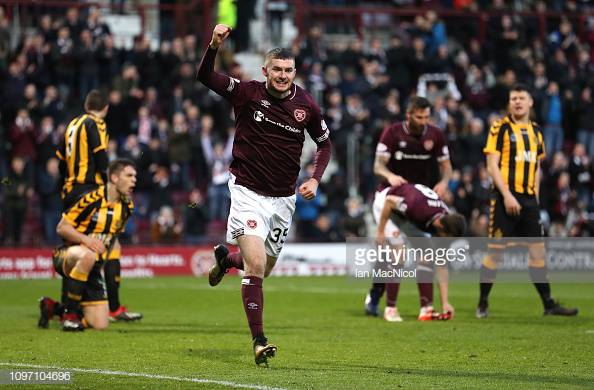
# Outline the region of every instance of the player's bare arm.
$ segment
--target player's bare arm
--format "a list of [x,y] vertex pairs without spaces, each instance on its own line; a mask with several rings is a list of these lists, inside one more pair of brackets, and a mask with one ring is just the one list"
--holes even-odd
[[385,155],[376,154],[374,165],[374,174],[388,182],[392,186],[398,186],[407,182],[402,176],[397,175],[390,171],[387,167],[390,157]]
[[491,177],[495,186],[503,196],[504,204],[507,214],[514,216],[519,215],[521,207],[518,201],[511,193],[507,185],[504,183],[501,172],[499,168],[500,154],[496,153],[488,153],[486,157],[487,161],[487,171]]
[[227,38],[231,32],[231,27],[223,24],[217,24],[213,30],[211,41],[209,45],[211,49],[218,49],[223,43]]
[[106,249],[104,245],[98,238],[92,237],[87,236],[79,232],[63,217],[58,224],[56,230],[59,235],[68,242],[82,245],[88,248],[94,252],[100,254],[104,253]]
[[392,212],[396,209],[398,202],[398,198],[390,195],[386,197],[386,198],[380,217],[378,224],[377,232],[376,237],[376,243],[382,245],[385,241],[385,231],[386,225],[389,219]]
[[433,191],[437,193],[440,198],[443,198],[448,187],[449,181],[452,175],[452,168],[451,161],[449,159],[439,162],[439,165],[441,180],[434,186]]
[[536,199],[539,204],[540,204],[540,200],[539,195],[540,185],[542,177],[541,165],[540,160],[538,160],[535,175],[535,181],[534,190]]
[[436,265],[436,270],[439,288],[440,294],[440,298],[442,305],[442,311],[451,313],[453,318],[455,309],[449,302],[448,285],[449,277],[449,273],[448,269],[447,265]]

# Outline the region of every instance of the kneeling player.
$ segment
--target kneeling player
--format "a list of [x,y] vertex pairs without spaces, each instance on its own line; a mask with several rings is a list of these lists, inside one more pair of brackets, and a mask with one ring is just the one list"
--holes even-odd
[[[377,242],[384,242],[386,238],[386,228],[392,216],[397,219],[401,234],[410,237],[419,237],[433,235],[439,237],[455,237],[460,236],[464,233],[466,226],[464,217],[456,213],[451,213],[445,204],[434,191],[424,185],[407,183],[385,189],[385,199],[378,225],[377,236]],[[435,313],[433,309],[433,263],[417,262],[417,278],[420,297],[420,308],[419,320],[450,319],[453,314],[453,308],[448,301],[447,267],[438,267],[440,293],[444,314]],[[399,283],[386,283],[387,306],[384,318],[390,320],[392,312],[395,312],[395,306],[399,287]]]
[[49,320],[54,315],[61,315],[63,331],[80,331],[87,327],[102,329],[107,328],[109,311],[101,269],[103,263],[111,249],[117,235],[122,232],[133,209],[133,204],[130,198],[136,182],[136,170],[133,162],[123,159],[117,159],[110,164],[108,172],[110,185],[102,186],[80,198],[63,216],[57,227],[58,233],[66,243],[54,250],[53,259],[55,271],[66,279],[67,289],[66,300],[61,304],[49,298],[42,298],[40,305],[41,314],[38,325],[47,329]]

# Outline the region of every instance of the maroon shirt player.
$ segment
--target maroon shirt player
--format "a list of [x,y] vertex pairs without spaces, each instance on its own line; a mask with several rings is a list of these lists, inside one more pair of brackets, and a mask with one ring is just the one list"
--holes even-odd
[[[421,231],[430,233],[442,237],[460,237],[464,232],[466,224],[463,216],[456,213],[451,213],[446,205],[432,189],[420,184],[405,183],[398,186],[393,186],[388,189],[379,221],[376,241],[380,244],[384,244],[386,225],[393,213],[401,217],[412,224]],[[416,276],[419,285],[421,310],[418,319],[424,321],[439,319],[446,320],[452,318],[454,309],[448,300],[448,274],[447,267],[437,266],[438,276],[443,313],[439,314],[433,311],[433,291],[422,292],[427,287],[432,286],[434,269],[432,263],[417,262]],[[398,290],[399,283],[388,283],[387,296],[389,311],[394,311]],[[393,317],[400,317],[396,311]],[[402,230],[407,231],[402,223]]]
[[307,200],[313,199],[316,195],[318,185],[330,158],[331,148],[328,129],[321,116],[320,110],[309,94],[293,83],[296,73],[294,58],[290,51],[283,49],[274,49],[267,53],[262,72],[266,78],[265,82],[252,81],[244,82],[213,71],[217,50],[232,30],[228,27],[220,24],[214,28],[211,42],[204,54],[198,70],[198,79],[209,88],[230,101],[235,112],[236,128],[230,170],[233,176],[229,183],[231,194],[231,208],[227,228],[227,241],[239,245],[241,251],[230,255],[224,245],[215,246],[215,263],[209,272],[209,282],[213,287],[219,283],[228,269],[233,267],[243,269],[242,292],[244,306],[252,336],[256,364],[264,363],[276,353],[276,347],[268,342],[264,334],[262,322],[263,304],[262,282],[264,277],[269,275],[277,259],[288,232],[295,207],[295,187],[300,169],[300,160],[306,130],[317,144],[313,176],[299,187],[299,194]]
[[392,124],[386,127],[381,134],[376,150],[376,158],[374,164],[374,173],[382,179],[378,188],[378,192],[389,186],[396,186],[405,182],[419,183],[430,187],[434,185],[432,181],[436,175],[431,172],[437,160],[441,175],[440,181],[432,188],[439,196],[443,196],[450,178],[452,169],[449,157],[449,152],[442,130],[428,123],[431,109],[427,99],[420,97],[412,97],[407,109],[406,121]]
[[[389,125],[383,131],[377,146],[374,164],[374,172],[380,180],[372,208],[375,221],[379,222],[380,215],[385,200],[387,188],[409,182],[423,184],[429,187],[433,186],[433,190],[440,196],[444,196],[452,170],[449,158],[449,152],[442,131],[429,123],[431,108],[429,101],[422,97],[415,96],[410,99],[406,113],[406,121]],[[398,286],[388,286],[384,283],[374,282],[365,299],[365,314],[377,316],[379,301],[386,287],[398,289]],[[384,315],[384,319],[391,322],[401,321],[396,309],[395,300],[388,300]],[[419,285],[420,294],[428,301],[432,299],[432,285],[424,283]],[[441,177],[437,184],[433,181],[438,175],[433,169],[438,163]],[[418,319],[431,318],[429,314],[420,314]],[[393,224],[389,224],[389,230],[399,229]],[[429,310],[422,310],[423,313],[429,313]],[[389,296],[395,297],[395,294],[388,293]]]

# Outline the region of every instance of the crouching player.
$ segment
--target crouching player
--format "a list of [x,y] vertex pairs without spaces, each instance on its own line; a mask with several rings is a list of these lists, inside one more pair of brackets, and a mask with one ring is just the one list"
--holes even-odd
[[136,182],[136,170],[133,162],[125,159],[117,159],[110,164],[108,170],[109,184],[104,185],[82,197],[64,213],[57,227],[57,231],[65,243],[54,250],[53,257],[54,268],[66,281],[67,294],[62,304],[46,297],[41,300],[39,326],[47,329],[49,320],[55,315],[61,316],[63,331],[82,331],[86,326],[101,330],[108,326],[109,309],[101,269],[110,252],[118,234],[122,232],[133,209],[132,195]]
[[[387,226],[393,217],[396,221],[396,225],[400,228],[399,234],[403,237],[420,237],[424,236],[451,237],[461,236],[465,232],[466,224],[464,217],[457,213],[452,213],[445,204],[434,191],[424,185],[404,183],[398,186],[393,186],[385,189],[385,200],[379,220],[376,241],[382,244],[386,239]],[[423,321],[436,319],[447,320],[453,316],[454,309],[448,300],[448,282],[447,267],[438,267],[439,282],[443,314],[433,312],[433,263],[418,261],[416,270],[420,299],[420,313],[418,319]],[[384,315],[385,319],[392,322],[402,321],[395,307],[400,283],[386,283],[387,305]]]

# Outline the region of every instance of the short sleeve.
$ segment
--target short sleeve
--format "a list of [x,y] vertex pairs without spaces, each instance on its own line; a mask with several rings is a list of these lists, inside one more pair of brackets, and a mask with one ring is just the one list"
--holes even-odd
[[501,154],[502,143],[503,135],[504,131],[502,130],[502,126],[501,122],[495,122],[491,127],[488,134],[486,146],[484,147],[483,152],[486,154],[493,153],[497,154]]
[[435,145],[434,152],[436,159],[440,162],[449,160],[450,156],[449,149],[446,143],[445,138],[441,130],[436,130],[435,134]]
[[89,193],[80,198],[78,201],[65,212],[61,216],[70,224],[75,227],[76,227],[81,220],[83,220],[90,214],[100,206],[101,202],[101,189],[97,190]]
[[376,156],[385,157],[390,158],[392,150],[391,149],[394,142],[393,132],[391,126],[386,126],[381,133],[380,138],[376,147]]
[[546,155],[545,145],[543,139],[542,134],[539,130],[537,133],[538,144],[537,151],[537,159],[539,160],[543,159]]
[[83,129],[86,130],[87,137],[90,154],[94,154],[102,150],[107,150],[107,136],[102,136],[96,124],[93,120],[86,120]]

